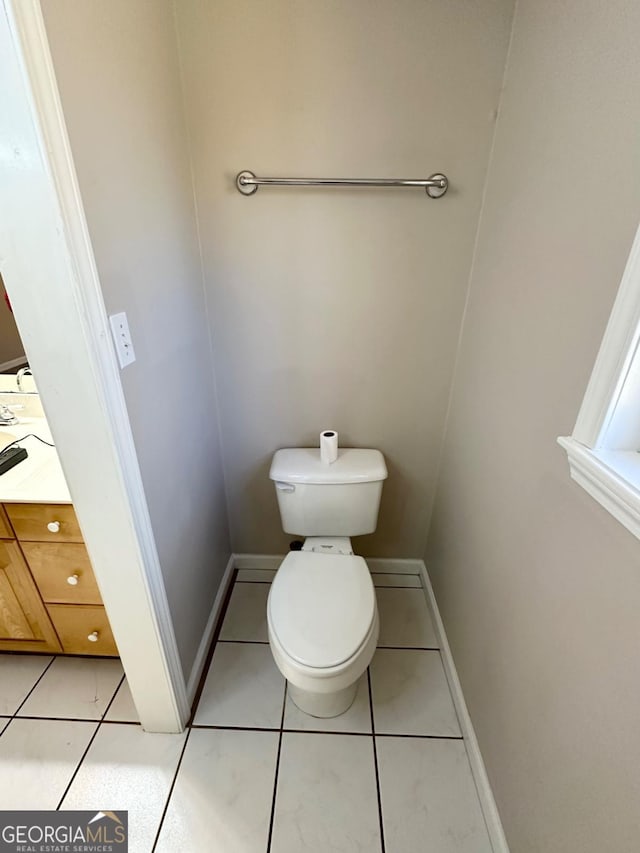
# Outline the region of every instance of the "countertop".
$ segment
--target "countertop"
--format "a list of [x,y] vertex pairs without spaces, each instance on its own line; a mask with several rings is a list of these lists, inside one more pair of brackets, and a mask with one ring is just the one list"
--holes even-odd
[[[10,470],[0,475],[0,503],[53,503],[68,504],[72,502],[56,449],[45,445],[31,437],[20,443],[27,451],[28,457]],[[10,442],[32,433],[51,443],[52,437],[45,417],[20,417],[20,412],[15,412],[19,419],[19,424],[0,427],[0,451]]]

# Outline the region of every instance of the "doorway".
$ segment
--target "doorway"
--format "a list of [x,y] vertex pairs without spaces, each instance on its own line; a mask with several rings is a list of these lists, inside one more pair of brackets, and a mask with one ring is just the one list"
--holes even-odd
[[189,705],[125,402],[61,109],[39,4],[4,1],[0,25],[0,131],[3,149],[0,158],[0,268],[15,318],[32,367],[104,603],[142,725],[147,731],[181,732],[189,715]]

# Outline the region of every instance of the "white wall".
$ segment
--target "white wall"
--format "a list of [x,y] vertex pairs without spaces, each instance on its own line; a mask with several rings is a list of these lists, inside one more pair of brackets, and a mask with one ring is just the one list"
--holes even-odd
[[[355,544],[363,554],[421,557],[430,513],[454,355],[513,9],[511,0],[431,0],[320,2],[313,0],[180,0],[176,3],[204,258],[222,419],[222,436],[233,546],[236,551],[278,553],[287,549],[267,468],[276,447],[316,444],[321,428],[336,427],[345,445],[381,448],[389,466],[377,535]],[[445,198],[434,202],[417,190],[374,190],[262,189],[247,199],[234,188],[234,177],[242,168],[265,174],[336,176],[426,176],[439,169],[450,176],[452,188]]]
[[640,6],[631,2],[520,0],[484,207],[442,467],[427,554],[429,568],[512,853],[637,853],[640,835],[640,768],[638,650],[640,646],[640,566],[638,541],[569,478],[566,456],[554,439],[571,432],[640,217],[640,53]]
[[137,358],[121,375],[182,662],[187,678],[230,551],[219,441],[218,420],[187,138],[183,115],[176,37],[171,3],[160,0],[43,0],[42,4],[61,97],[107,310],[127,312]]

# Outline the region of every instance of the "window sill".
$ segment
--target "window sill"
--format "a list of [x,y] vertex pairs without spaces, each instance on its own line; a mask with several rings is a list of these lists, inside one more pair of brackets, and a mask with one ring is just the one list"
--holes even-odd
[[572,479],[581,486],[635,536],[640,539],[640,453],[632,451],[592,450],[571,437],[559,437],[558,442],[567,452]]

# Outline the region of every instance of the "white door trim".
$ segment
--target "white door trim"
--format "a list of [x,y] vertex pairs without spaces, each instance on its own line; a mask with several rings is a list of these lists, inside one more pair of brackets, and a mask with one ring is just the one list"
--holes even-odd
[[0,235],[0,261],[15,314],[43,400],[142,725],[150,731],[181,732],[190,714],[187,692],[112,341],[54,73],[39,0],[4,0],[0,30],[0,114],[4,151],[0,159],[0,195],[4,211]]

